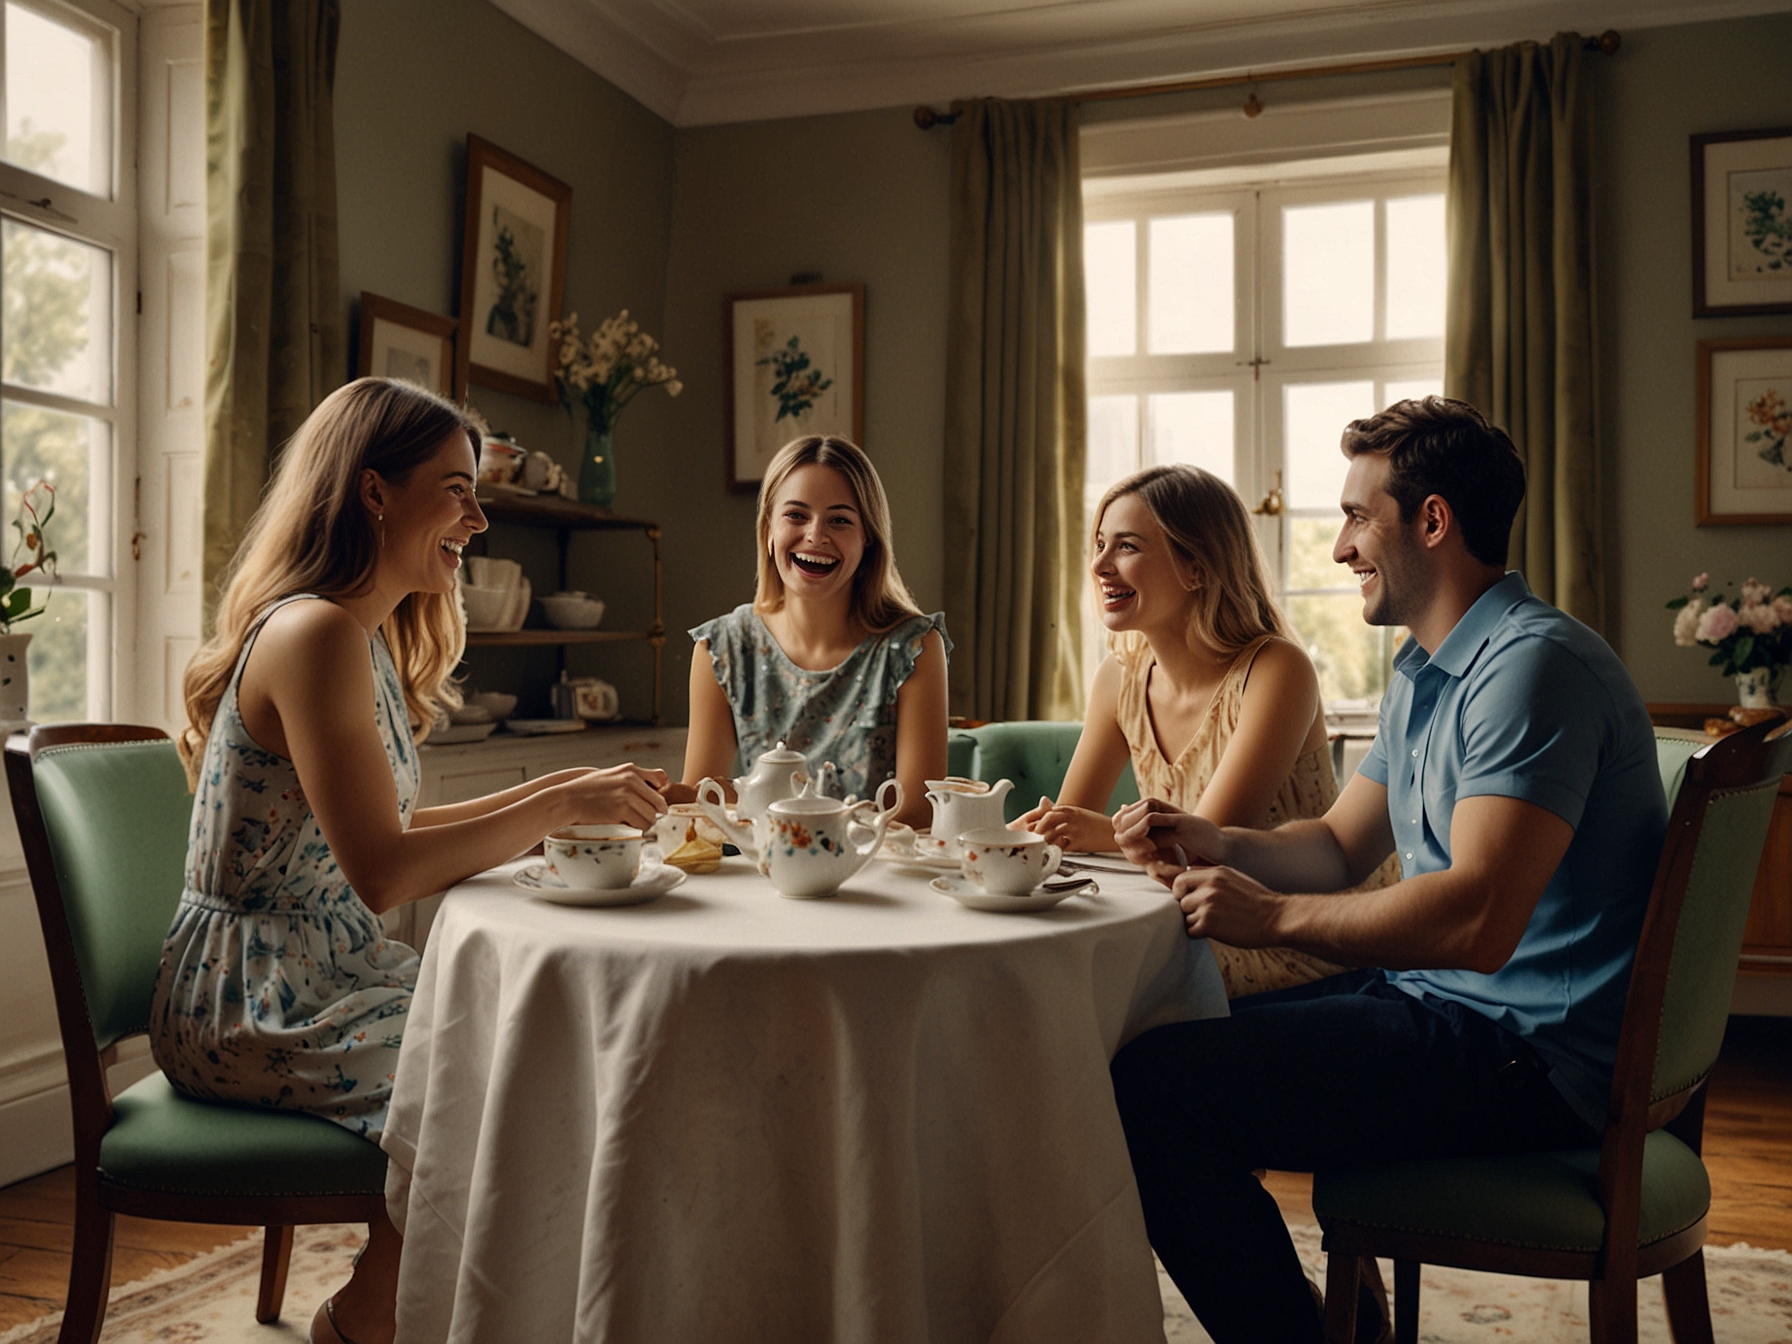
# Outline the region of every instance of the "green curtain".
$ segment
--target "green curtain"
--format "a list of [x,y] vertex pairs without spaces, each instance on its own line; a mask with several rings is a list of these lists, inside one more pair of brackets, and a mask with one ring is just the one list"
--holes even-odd
[[945,607],[956,644],[950,677],[952,713],[980,719],[1071,718],[1080,714],[1080,537],[1086,448],[1085,319],[1077,107],[1071,102],[976,100],[954,104],[944,503]]
[[205,624],[210,629],[221,576],[236,552],[244,527],[255,510],[279,449],[323,396],[341,383],[345,370],[345,332],[339,290],[332,91],[339,24],[338,0],[207,0],[205,51],[207,114],[206,447],[203,503]]
[[1524,572],[1533,591],[1597,630],[1604,620],[1592,207],[1592,111],[1582,38],[1562,33],[1546,47],[1533,43],[1469,56],[1455,64],[1448,198],[1449,278],[1445,368],[1445,393],[1472,403],[1509,431],[1527,466],[1527,497],[1512,534],[1508,563]]

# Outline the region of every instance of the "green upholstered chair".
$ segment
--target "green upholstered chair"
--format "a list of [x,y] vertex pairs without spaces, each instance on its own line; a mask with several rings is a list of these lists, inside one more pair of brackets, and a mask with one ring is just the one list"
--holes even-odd
[[35,728],[6,744],[6,774],[45,938],[66,1058],[74,1125],[77,1200],[73,1260],[60,1344],[92,1344],[100,1335],[110,1283],[114,1215],[267,1227],[257,1317],[264,1324],[279,1317],[295,1225],[374,1220],[384,1212],[385,1157],[377,1146],[324,1119],[196,1101],[179,1095],[157,1072],[112,1097],[106,1075],[122,1040],[146,1032],[162,944],[180,896],[192,802],[174,745],[158,728],[87,724]]
[[1680,1344],[1712,1340],[1702,1253],[1711,1189],[1700,1157],[1705,1079],[1720,1052],[1746,917],[1780,779],[1792,766],[1792,733],[1765,723],[1717,741],[1658,729],[1658,760],[1672,809],[1628,992],[1605,1130],[1598,1149],[1384,1164],[1316,1173],[1312,1199],[1330,1257],[1326,1289],[1328,1341],[1352,1342],[1360,1259],[1383,1256],[1395,1261],[1395,1340],[1409,1344],[1417,1339],[1420,1263],[1590,1282],[1591,1339],[1596,1343],[1637,1339],[1636,1279],[1661,1273],[1672,1337]]
[[[1075,722],[1037,721],[995,722],[976,728],[955,731],[949,740],[950,773],[993,782],[1007,777],[1016,785],[1005,800],[1005,817],[1009,823],[1037,804],[1041,795],[1057,798],[1083,726]],[[1126,767],[1104,810],[1111,814],[1121,806],[1137,800],[1139,795],[1130,762]],[[964,759],[963,737],[972,740],[968,762]]]

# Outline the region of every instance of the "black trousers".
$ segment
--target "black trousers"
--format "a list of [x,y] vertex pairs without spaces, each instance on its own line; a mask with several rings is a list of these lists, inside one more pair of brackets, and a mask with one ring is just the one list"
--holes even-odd
[[1111,1063],[1112,1075],[1152,1246],[1216,1344],[1317,1344],[1322,1336],[1312,1297],[1275,1201],[1252,1174],[1258,1168],[1303,1171],[1406,1158],[1547,1150],[1596,1145],[1598,1137],[1549,1084],[1541,1061],[1522,1039],[1473,1011],[1445,1000],[1414,998],[1386,983],[1378,971],[1353,971],[1311,984],[1238,999],[1229,1017],[1159,1027],[1128,1044]]

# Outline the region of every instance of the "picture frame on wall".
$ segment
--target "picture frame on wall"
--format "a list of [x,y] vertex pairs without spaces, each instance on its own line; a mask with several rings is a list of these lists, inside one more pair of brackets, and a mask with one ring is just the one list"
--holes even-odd
[[558,400],[552,374],[556,349],[548,328],[562,316],[571,197],[570,186],[475,135],[469,133],[459,331],[462,388],[471,383],[552,403]]
[[1792,336],[1698,341],[1696,361],[1696,521],[1699,525],[1792,523]]
[[1711,317],[1792,312],[1792,127],[1696,135],[1691,137],[1694,317]]
[[727,485],[737,494],[756,491],[772,456],[789,440],[810,435],[835,435],[863,443],[864,284],[856,283],[814,284],[735,292],[728,296],[725,315],[727,387]]
[[364,290],[360,296],[357,376],[373,375],[407,379],[451,400],[460,400],[463,389],[459,382],[456,354],[459,323],[455,318],[434,314]]

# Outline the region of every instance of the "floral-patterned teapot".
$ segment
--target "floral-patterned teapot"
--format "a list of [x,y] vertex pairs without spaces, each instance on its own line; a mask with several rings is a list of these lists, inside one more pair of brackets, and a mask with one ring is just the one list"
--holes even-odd
[[764,837],[759,852],[759,867],[780,894],[790,899],[809,899],[832,895],[872,857],[883,843],[886,827],[902,803],[901,785],[895,784],[891,807],[881,809],[872,801],[849,804],[841,800],[812,796],[784,799],[771,804],[759,832]]

